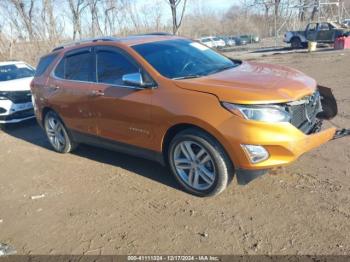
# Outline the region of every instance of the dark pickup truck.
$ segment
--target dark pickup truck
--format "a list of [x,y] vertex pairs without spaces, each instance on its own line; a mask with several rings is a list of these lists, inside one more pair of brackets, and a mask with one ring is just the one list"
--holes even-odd
[[285,33],[284,38],[284,42],[290,43],[292,48],[299,48],[307,46],[308,41],[313,41],[319,43],[323,43],[330,44],[334,42],[336,38],[342,35],[349,35],[350,29],[343,26],[339,24],[332,22],[321,22],[317,23],[309,23],[304,31],[290,31]]

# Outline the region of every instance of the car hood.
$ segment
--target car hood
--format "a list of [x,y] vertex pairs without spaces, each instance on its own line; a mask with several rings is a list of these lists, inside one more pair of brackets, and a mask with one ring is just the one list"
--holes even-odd
[[204,77],[190,79],[174,80],[177,86],[184,89],[213,94],[217,96],[219,100],[229,102],[241,104],[256,104],[283,103],[297,100],[314,92],[316,88],[316,81],[297,70],[281,66],[251,62],[242,62],[242,64],[234,68]]
[[28,77],[24,78],[6,81],[0,81],[0,91],[26,91],[30,90],[30,84],[33,78],[34,77]]

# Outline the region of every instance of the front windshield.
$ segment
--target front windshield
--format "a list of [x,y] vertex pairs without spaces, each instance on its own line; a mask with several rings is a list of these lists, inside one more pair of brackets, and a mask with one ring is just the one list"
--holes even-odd
[[223,56],[209,48],[199,43],[184,39],[176,39],[174,40],[167,40],[136,45],[132,47],[135,50],[162,75],[168,78],[175,79],[179,79],[204,76],[222,71],[237,66],[238,64]]
[[35,70],[23,63],[20,63],[16,64],[6,65],[0,66],[0,81],[6,81],[18,79],[23,78],[30,77],[34,76],[35,72]]

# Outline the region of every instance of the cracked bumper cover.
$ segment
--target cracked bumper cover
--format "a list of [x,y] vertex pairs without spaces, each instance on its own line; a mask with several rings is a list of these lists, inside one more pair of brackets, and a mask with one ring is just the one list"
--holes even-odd
[[[350,136],[350,129],[342,129],[338,130],[333,127],[328,129],[307,135],[300,135],[289,141],[281,141],[273,145],[264,144],[264,147],[269,153],[271,157],[266,161],[265,161],[253,166],[241,167],[236,171],[236,175],[238,184],[243,185],[247,184],[251,181],[267,173],[270,168],[274,166],[280,166],[291,163],[305,153],[322,145],[332,140],[348,136]],[[328,120],[333,118],[337,115],[338,109],[336,100],[334,97],[330,88],[319,86],[318,88],[322,97],[322,106],[323,110],[317,117],[321,120]]]

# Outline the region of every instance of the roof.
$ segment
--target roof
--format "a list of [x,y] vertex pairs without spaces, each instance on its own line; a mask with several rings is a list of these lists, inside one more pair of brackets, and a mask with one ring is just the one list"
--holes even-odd
[[151,34],[133,35],[126,37],[110,37],[110,36],[94,38],[84,39],[73,42],[66,43],[60,46],[54,48],[52,51],[56,51],[62,49],[70,47],[79,46],[85,44],[87,44],[97,42],[116,42],[124,44],[128,46],[131,46],[139,44],[152,42],[169,40],[174,39],[183,39],[183,37],[180,37],[164,33],[153,33]]
[[123,38],[119,38],[119,42],[120,42],[129,46],[146,43],[153,42],[169,40],[178,39],[183,39],[183,37],[176,36],[172,35],[133,35],[135,36],[130,36]]

